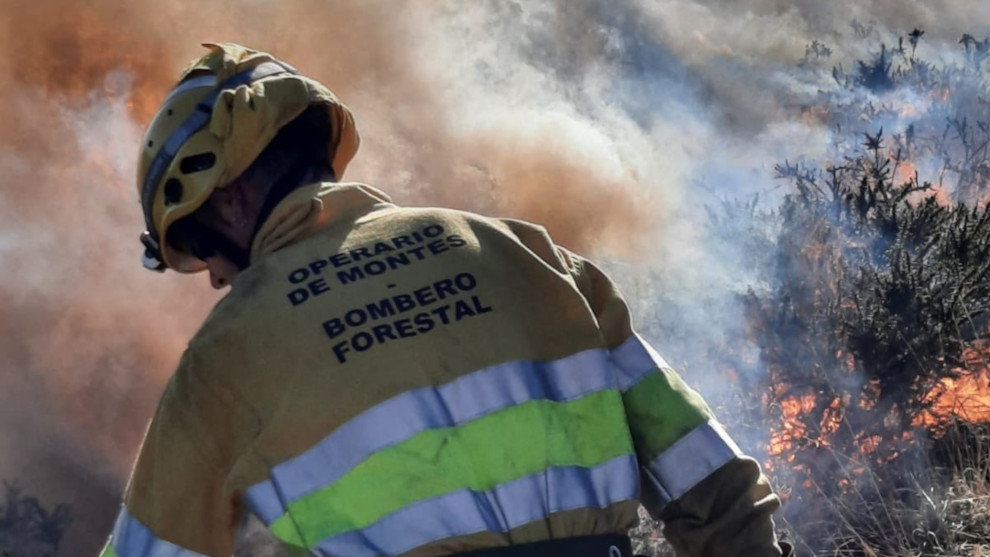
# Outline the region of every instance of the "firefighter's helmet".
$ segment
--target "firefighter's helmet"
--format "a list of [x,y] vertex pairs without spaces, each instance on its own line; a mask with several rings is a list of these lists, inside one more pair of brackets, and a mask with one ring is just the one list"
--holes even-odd
[[191,253],[168,243],[169,227],[180,219],[191,214],[204,204],[215,189],[224,187],[245,171],[283,127],[312,105],[325,107],[329,126],[327,141],[328,157],[334,176],[339,179],[357,150],[359,139],[351,113],[329,89],[314,80],[298,74],[295,69],[267,54],[229,43],[203,45],[212,51],[190,65],[182,75],[178,84],[168,95],[150,124],[142,142],[138,167],[137,187],[147,227],[141,238],[145,248],[143,262],[145,267],[159,271],[169,268],[182,272],[195,272],[205,269],[206,264]]

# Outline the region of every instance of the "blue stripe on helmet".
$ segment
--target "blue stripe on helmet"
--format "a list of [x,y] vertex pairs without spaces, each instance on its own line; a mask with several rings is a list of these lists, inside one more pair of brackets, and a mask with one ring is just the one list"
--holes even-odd
[[[265,62],[233,76],[219,85],[197,105],[196,109],[167,139],[150,164],[143,183],[141,198],[144,209],[147,231],[157,239],[158,232],[153,225],[153,209],[152,205],[155,188],[183,144],[191,137],[207,125],[210,120],[214,103],[223,90],[234,88],[254,82],[264,78],[284,73],[296,74],[295,70],[290,66],[274,62]],[[184,84],[180,84],[175,91],[182,88]],[[174,90],[169,96],[169,99],[175,94]]]

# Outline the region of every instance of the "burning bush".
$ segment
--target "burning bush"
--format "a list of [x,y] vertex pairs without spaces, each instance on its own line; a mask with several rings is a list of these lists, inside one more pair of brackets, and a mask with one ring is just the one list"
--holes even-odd
[[[803,119],[831,129],[829,157],[814,160],[797,151],[775,168],[775,177],[787,185],[780,205],[764,210],[758,200],[726,202],[711,214],[711,233],[719,243],[753,255],[746,263],[755,280],[741,297],[748,326],[723,342],[717,351],[685,357],[687,369],[727,369],[737,388],[714,399],[733,433],[760,442],[766,465],[787,503],[781,517],[803,552],[842,556],[977,555],[990,541],[990,431],[978,423],[990,421],[990,213],[990,94],[987,77],[990,42],[963,35],[958,65],[929,63],[916,54],[925,31],[916,28],[892,48],[882,45],[846,70],[839,64],[830,71],[834,86],[802,108]],[[831,63],[832,48],[816,40],[807,49],[798,71],[812,73]],[[875,36],[874,31],[854,22],[855,37],[865,41]],[[640,548],[650,548],[649,535],[639,534]],[[743,357],[755,344],[759,358]]]
[[[755,216],[773,223],[768,239],[775,246],[766,271],[768,287],[750,290],[745,299],[751,339],[758,344],[766,373],[749,408],[768,412],[770,434],[768,467],[776,472],[793,502],[785,515],[809,549],[844,555],[943,554],[965,542],[990,543],[986,535],[974,535],[967,519],[952,526],[954,502],[945,470],[965,471],[973,481],[987,482],[986,452],[969,448],[975,438],[986,444],[986,433],[955,421],[956,417],[985,421],[990,415],[972,408],[973,403],[990,403],[986,377],[990,316],[990,211],[986,204],[990,163],[990,105],[985,97],[987,44],[965,35],[966,65],[940,68],[918,59],[915,52],[923,31],[915,30],[893,50],[884,46],[849,75],[838,66],[832,73],[839,88],[822,94],[820,107],[808,107],[835,130],[832,161],[778,164],[775,174],[791,186],[779,209]],[[922,182],[920,168],[935,175]],[[944,436],[949,430],[969,434]],[[883,129],[896,130],[889,139]]]
[[778,165],[778,174],[794,181],[796,192],[787,196],[778,214],[781,223],[774,280],[769,291],[749,294],[750,319],[768,369],[770,389],[767,401],[781,417],[790,417],[791,434],[780,432],[772,441],[771,452],[788,455],[799,469],[813,466],[816,450],[831,448],[850,454],[854,449],[881,464],[897,456],[918,418],[939,400],[929,395],[945,378],[955,378],[968,367],[963,350],[975,340],[987,337],[986,320],[990,302],[990,212],[986,207],[942,203],[931,183],[919,183],[916,175],[896,184],[893,170],[901,164],[900,153],[884,148],[882,133],[867,137],[861,155],[820,171]]

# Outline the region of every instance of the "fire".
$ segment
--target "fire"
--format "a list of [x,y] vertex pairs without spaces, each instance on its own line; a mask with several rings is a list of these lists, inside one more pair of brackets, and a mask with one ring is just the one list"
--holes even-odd
[[870,454],[876,451],[880,444],[882,440],[879,435],[871,435],[873,436],[868,436],[860,440],[859,444],[860,450],[863,454]]
[[894,172],[894,179],[896,183],[901,183],[906,182],[914,178],[918,171],[916,165],[912,160],[908,159],[899,162]]
[[987,363],[990,359],[990,341],[978,341],[963,351],[964,367],[959,369],[957,376],[944,378],[929,394],[927,399],[931,404],[930,408],[915,420],[915,424],[936,428],[954,417],[966,422],[975,423],[990,423],[990,368]]
[[957,378],[947,378],[942,381],[943,390],[937,398],[933,407],[932,411],[936,416],[954,415],[965,421],[974,422],[990,422],[990,377],[984,372],[970,374]]
[[809,404],[807,412],[814,408],[814,398],[812,394],[804,397],[789,397],[780,401],[780,410],[782,422],[780,429],[770,432],[770,436],[768,448],[769,454],[773,456],[779,456],[792,447],[795,440],[804,436],[806,432],[806,426],[798,419],[802,414],[802,408]]
[[900,117],[905,119],[917,116],[921,111],[915,104],[908,102],[904,102],[901,106],[898,112]]
[[[990,341],[978,341],[963,351],[962,359],[964,366],[958,369],[956,376],[943,378],[929,393],[925,401],[930,404],[929,408],[914,419],[913,425],[926,428],[938,435],[940,428],[953,419],[971,423],[990,423]],[[794,454],[786,454],[795,448],[796,441],[806,437],[809,432],[802,418],[813,412],[822,403],[816,395],[809,393],[798,395],[784,395],[791,388],[787,385],[778,385],[775,391],[779,399],[780,426],[771,432],[767,448],[770,455],[776,458],[785,455],[788,462],[794,461]],[[835,398],[824,406],[821,422],[812,446],[819,447],[829,447],[829,438],[841,425],[845,408],[851,401]],[[868,410],[876,407],[879,385],[875,382],[868,382],[863,386],[861,395],[856,403],[862,409]],[[859,436],[856,441],[862,455],[868,455],[876,452],[883,440],[878,436]],[[910,443],[915,439],[913,433],[908,431],[903,433],[903,441]],[[838,356],[850,365],[851,356],[840,352]],[[764,403],[769,405],[769,397],[764,397]]]

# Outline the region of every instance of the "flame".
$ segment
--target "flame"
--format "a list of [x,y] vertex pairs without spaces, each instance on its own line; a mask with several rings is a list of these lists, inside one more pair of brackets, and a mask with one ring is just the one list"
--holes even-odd
[[957,369],[954,377],[943,378],[927,395],[926,400],[931,406],[914,420],[915,425],[937,428],[945,424],[949,419],[954,418],[971,423],[990,423],[990,369],[987,364],[990,359],[990,341],[977,341],[963,351],[962,358],[965,367]]
[[914,179],[918,170],[913,160],[907,159],[900,162],[895,168],[893,178],[895,183],[904,183]]
[[900,107],[898,111],[900,118],[906,119],[911,118],[917,116],[921,113],[922,109],[921,109],[913,103],[909,102],[904,102]]
[[871,436],[867,436],[859,440],[859,448],[862,454],[870,454],[876,451],[882,440],[879,435],[873,435]]
[[779,429],[770,432],[768,451],[772,456],[779,456],[791,448],[796,440],[805,436],[807,432],[807,427],[800,418],[814,411],[817,403],[815,394],[808,394],[787,396],[779,401],[780,414],[782,422]]
[[[929,391],[924,400],[929,406],[912,421],[913,426],[926,428],[938,436],[945,425],[954,419],[970,423],[990,423],[990,341],[977,341],[964,350],[962,355],[963,367],[957,369],[954,376],[941,379],[936,386]],[[803,418],[815,410],[821,402],[814,394],[785,395],[792,387],[786,384],[777,384],[774,389],[779,398],[780,425],[770,431],[767,449],[771,457],[785,456],[788,462],[794,461],[794,454],[789,454],[796,446],[796,442],[807,435],[808,429]],[[834,397],[824,408],[816,437],[809,447],[829,447],[829,437],[841,426],[845,406],[849,401]],[[868,411],[876,406],[879,389],[877,380],[864,384],[857,404]],[[861,454],[868,455],[876,452],[882,441],[878,435],[857,437],[857,443]],[[840,351],[835,355],[852,369],[855,364],[851,356]],[[902,434],[903,442],[912,443],[916,438],[910,430]],[[889,460],[897,457],[896,451],[887,456]],[[764,405],[769,404],[770,397],[764,396]],[[772,459],[767,464],[773,470]]]

